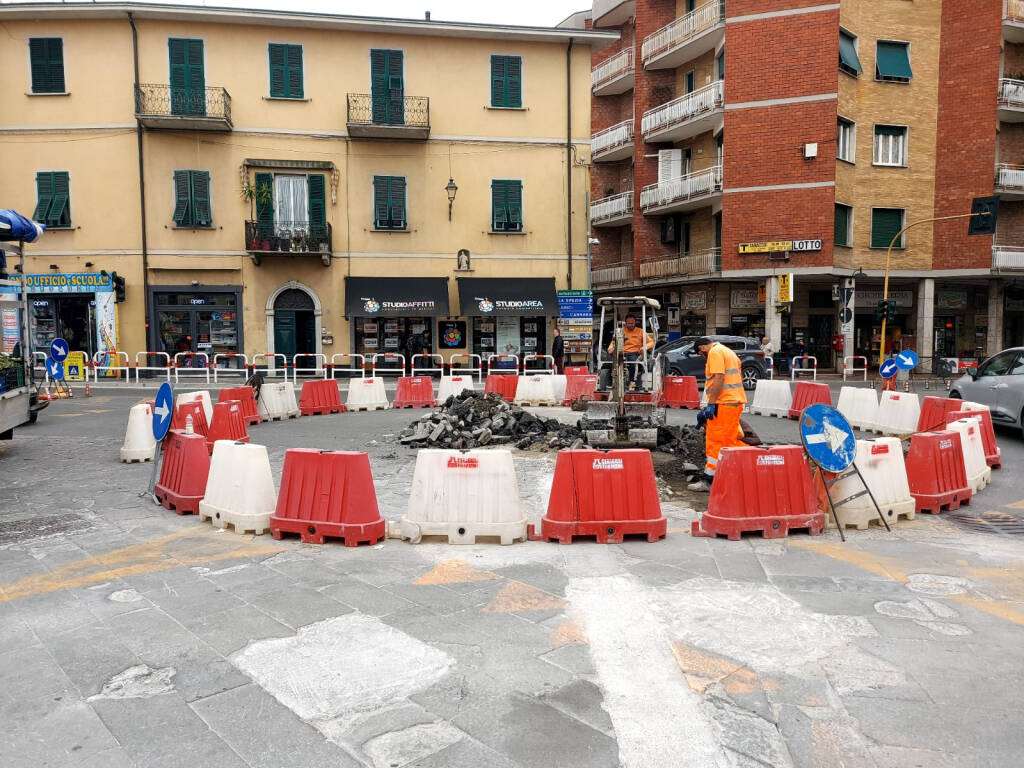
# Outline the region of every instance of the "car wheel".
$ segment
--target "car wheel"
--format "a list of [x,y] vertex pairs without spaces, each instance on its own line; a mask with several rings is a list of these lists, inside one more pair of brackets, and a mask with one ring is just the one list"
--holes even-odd
[[684,375],[681,368],[677,366],[673,366],[669,369],[669,373],[668,375],[676,377]]
[[962,395],[957,391],[955,390],[951,390],[949,394],[949,398],[952,399],[962,399]]
[[757,367],[753,365],[742,366],[741,371],[743,386],[745,390],[752,390],[756,388],[756,384],[761,375]]

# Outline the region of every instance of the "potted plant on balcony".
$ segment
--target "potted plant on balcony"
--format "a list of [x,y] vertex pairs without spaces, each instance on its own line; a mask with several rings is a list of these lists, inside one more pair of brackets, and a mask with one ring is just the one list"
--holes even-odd
[[[242,199],[250,203],[250,221],[256,221],[255,207],[270,204],[273,200],[273,192],[271,187],[266,184],[255,185],[246,177],[243,181],[241,193]],[[269,239],[260,241],[258,228],[256,229],[249,244],[249,250],[270,250],[271,243]]]

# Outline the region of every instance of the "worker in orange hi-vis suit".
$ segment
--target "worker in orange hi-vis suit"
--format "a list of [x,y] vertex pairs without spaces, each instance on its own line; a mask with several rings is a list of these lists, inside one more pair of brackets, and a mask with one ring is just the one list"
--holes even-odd
[[740,419],[746,399],[742,380],[740,360],[734,352],[723,344],[701,337],[695,344],[700,354],[706,358],[705,387],[708,405],[698,413],[698,426],[704,425],[706,433],[706,461],[704,477],[688,486],[688,490],[709,492],[716,473],[721,448],[743,446]]

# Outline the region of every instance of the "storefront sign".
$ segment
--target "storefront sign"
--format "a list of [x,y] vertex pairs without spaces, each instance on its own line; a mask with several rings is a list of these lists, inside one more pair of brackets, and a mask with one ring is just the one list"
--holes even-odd
[[750,308],[755,308],[759,307],[757,290],[753,288],[736,288],[731,291],[730,307],[735,308],[739,308],[743,309]]
[[682,309],[687,310],[706,310],[706,291],[687,291],[683,295]]
[[742,254],[792,252],[820,251],[822,247],[822,239],[805,239],[803,240],[767,241],[738,244],[738,252]]
[[20,341],[20,332],[19,313],[17,308],[4,308],[0,310],[0,331],[2,331],[2,336],[0,336],[0,352],[9,355],[13,352],[15,345]]
[[109,292],[113,290],[111,278],[109,274],[104,275],[96,273],[52,273],[48,274],[25,274],[25,284],[29,293],[80,293]]
[[487,297],[475,297],[479,311],[486,314],[496,310],[503,311],[522,310],[533,314],[544,311],[544,303],[540,300],[531,299],[511,300],[504,299],[493,300]]
[[[857,288],[855,296],[855,307],[859,309],[874,309],[883,298],[883,291],[879,290],[864,290]],[[890,290],[888,296],[888,300],[896,302],[897,307],[907,308],[911,306],[913,301],[913,292],[905,290]]]
[[393,313],[399,312],[413,314],[432,313],[435,307],[434,300],[416,301],[380,301],[372,297],[361,297],[363,311],[370,315],[380,312]]
[[438,336],[439,344],[442,348],[451,349],[457,349],[466,347],[467,327],[466,321],[438,321]]
[[794,282],[792,273],[782,274],[778,276],[778,303],[792,303],[795,299]]
[[967,291],[955,290],[942,290],[936,292],[935,308],[943,310],[963,310],[967,309],[968,303],[968,298]]

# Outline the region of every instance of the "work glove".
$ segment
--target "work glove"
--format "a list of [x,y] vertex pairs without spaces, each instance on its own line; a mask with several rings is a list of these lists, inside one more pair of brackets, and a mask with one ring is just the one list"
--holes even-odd
[[718,408],[717,404],[709,404],[699,411],[697,415],[697,428],[703,428],[707,421],[713,420],[717,417]]

